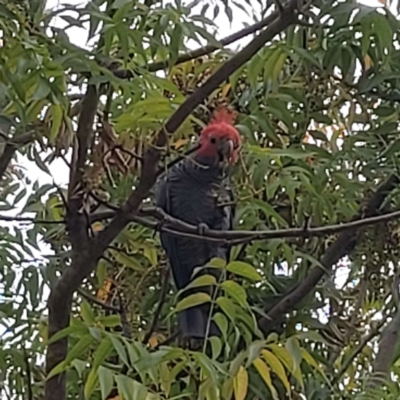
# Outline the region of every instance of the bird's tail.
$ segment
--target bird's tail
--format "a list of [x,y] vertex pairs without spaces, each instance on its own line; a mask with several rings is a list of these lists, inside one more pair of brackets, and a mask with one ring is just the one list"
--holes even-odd
[[200,305],[181,311],[178,315],[178,321],[179,327],[182,337],[186,338],[203,339],[207,336],[209,337],[214,336],[220,336],[220,331],[214,321],[210,319],[210,325],[208,329],[208,336],[207,333],[208,322],[210,316],[209,311],[209,307],[204,307],[204,305]]

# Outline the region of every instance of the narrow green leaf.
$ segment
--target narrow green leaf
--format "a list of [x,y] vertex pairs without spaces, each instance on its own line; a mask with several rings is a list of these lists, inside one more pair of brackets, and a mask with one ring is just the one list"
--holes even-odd
[[174,310],[174,312],[176,312],[180,311],[200,305],[211,301],[211,298],[209,294],[203,293],[199,292],[201,293],[196,293],[188,296],[181,300],[176,306]]
[[52,111],[52,123],[50,136],[50,140],[52,143],[59,133],[62,122],[63,116],[63,112],[62,108],[60,104],[55,104],[51,107]]
[[85,300],[82,300],[81,305],[81,315],[84,321],[88,324],[93,324],[95,320],[95,316],[92,308],[89,303]]
[[185,291],[191,288],[207,286],[216,285],[217,283],[216,279],[214,276],[210,275],[204,275],[200,276],[191,282],[183,289]]
[[258,272],[256,271],[254,267],[249,264],[245,263],[241,261],[233,261],[227,265],[227,270],[230,272],[243,277],[256,281],[258,281],[262,280],[262,278]]
[[237,283],[231,280],[227,280],[222,283],[221,286],[225,291],[231,297],[240,305],[245,308],[249,307],[248,306],[247,301],[247,295],[245,289]]
[[300,365],[302,358],[301,350],[300,345],[298,340],[295,336],[291,336],[287,341],[285,345],[286,348],[290,354],[292,358],[293,362],[293,371],[296,371],[300,366]]
[[218,297],[216,301],[217,304],[222,310],[230,319],[233,322],[235,322],[236,312],[235,304],[229,298],[225,297]]
[[138,382],[124,375],[116,375],[115,379],[119,393],[121,394],[124,400],[146,400],[148,392],[145,386]]
[[262,354],[264,358],[268,364],[271,368],[271,369],[278,377],[282,382],[289,396],[291,391],[289,382],[288,380],[283,366],[279,359],[271,352],[267,350],[262,350]]
[[84,388],[84,393],[85,399],[89,399],[92,394],[96,388],[98,381],[97,369],[92,368],[87,377]]
[[253,361],[253,365],[256,369],[261,377],[264,381],[271,392],[272,396],[274,400],[279,400],[279,397],[277,392],[272,382],[269,369],[265,363],[261,358],[258,358]]
[[97,348],[94,354],[94,359],[92,365],[92,369],[95,370],[100,366],[109,355],[111,352],[113,348],[113,346],[109,337],[105,337]]
[[98,322],[102,324],[103,326],[108,327],[113,327],[121,325],[121,319],[119,315],[109,315],[104,317],[98,318]]
[[113,345],[113,346],[121,360],[123,361],[125,365],[129,365],[129,363],[126,351],[124,346],[120,340],[114,335],[110,334],[109,336]]
[[114,379],[113,374],[113,372],[107,368],[100,366],[98,370],[98,378],[100,386],[102,400],[106,400],[113,386]]
[[210,344],[211,342],[212,353],[212,357],[214,360],[217,359],[220,354],[222,349],[222,345],[221,341],[218,337],[214,336],[210,338],[209,337]]

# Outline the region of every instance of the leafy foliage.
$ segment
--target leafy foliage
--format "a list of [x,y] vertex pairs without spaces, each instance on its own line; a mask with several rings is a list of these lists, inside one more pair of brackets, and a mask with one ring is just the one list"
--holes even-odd
[[[261,332],[258,322],[276,302],[298,285],[312,268],[324,268],[319,261],[336,236],[250,241],[232,248],[232,261],[226,265],[216,258],[206,266],[223,270],[222,279],[202,274],[190,286],[215,285],[217,295],[195,294],[178,301],[174,286],[170,284],[165,256],[152,228],[133,222],[112,243],[74,297],[70,325],[49,338],[46,305],[50,287],[71,265],[71,241],[65,221],[70,187],[55,184],[56,161],[73,165],[77,126],[88,85],[94,85],[101,94],[84,174],[84,208],[92,236],[102,232],[108,222],[95,216],[122,205],[138,182],[145,151],[170,115],[236,52],[222,47],[215,38],[220,28],[213,21],[222,13],[231,22],[245,10],[259,20],[269,1],[165,2],[153,0],[94,0],[82,5],[63,5],[54,10],[46,9],[44,0],[0,2],[0,129],[1,143],[0,168],[10,148],[19,155],[6,165],[0,190],[1,228],[0,241],[1,313],[0,369],[3,381],[1,389],[8,398],[42,398],[46,377],[43,357],[48,344],[69,336],[67,359],[54,367],[47,379],[66,370],[68,398],[179,399],[282,399],[286,398],[343,399],[363,398],[381,331],[398,306],[398,221],[376,224],[357,235],[357,248],[287,314],[281,316],[270,333]],[[161,164],[166,167],[178,154],[190,148],[214,109],[226,103],[238,111],[237,127],[245,139],[240,161],[233,175],[237,202],[235,226],[239,230],[258,230],[328,225],[350,220],[382,181],[399,170],[399,22],[384,2],[377,9],[351,1],[313,1],[301,24],[293,25],[272,40],[199,106],[172,136]],[[199,350],[186,350],[175,337],[176,311],[205,302],[212,302],[212,317],[222,331],[222,338],[210,337]],[[392,383],[372,390],[368,398],[398,398],[399,352],[396,348],[391,365]],[[198,58],[186,57],[194,42],[217,47]],[[398,189],[388,196],[381,211],[400,208]],[[71,29],[88,38],[86,47],[72,42]],[[44,184],[22,165],[33,166],[49,179]],[[151,204],[152,193],[144,203]]]

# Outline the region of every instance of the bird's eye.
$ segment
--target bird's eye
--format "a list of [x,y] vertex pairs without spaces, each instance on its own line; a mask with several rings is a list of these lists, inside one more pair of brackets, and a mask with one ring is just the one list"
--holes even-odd
[[216,138],[215,137],[211,137],[210,140],[211,143],[214,144],[216,143]]

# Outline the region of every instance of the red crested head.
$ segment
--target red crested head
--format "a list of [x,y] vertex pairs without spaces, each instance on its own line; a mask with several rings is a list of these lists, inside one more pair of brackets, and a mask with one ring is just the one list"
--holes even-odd
[[196,153],[201,156],[207,157],[213,159],[218,159],[218,161],[226,161],[230,164],[234,164],[237,160],[241,141],[240,135],[236,128],[233,125],[236,113],[231,112],[225,108],[222,108],[215,113],[213,118],[206,127],[202,130],[199,141],[199,148]]

